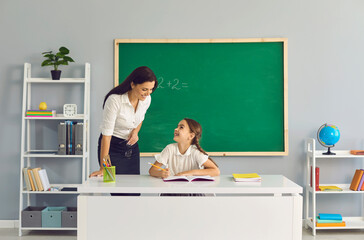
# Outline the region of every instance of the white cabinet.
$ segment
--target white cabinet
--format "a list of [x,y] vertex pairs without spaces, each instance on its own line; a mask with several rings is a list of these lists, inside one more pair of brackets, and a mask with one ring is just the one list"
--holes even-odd
[[[50,195],[75,195],[75,199],[78,194],[77,190],[73,191],[28,191],[24,183],[23,168],[28,167],[33,168],[38,167],[39,162],[50,162],[54,169],[46,169],[51,180],[49,172],[56,172],[64,181],[59,184],[51,181],[51,186],[62,188],[63,187],[71,187],[75,188],[86,181],[89,171],[89,148],[90,105],[90,63],[85,63],[85,69],[84,78],[62,78],[59,80],[52,80],[49,78],[35,78],[31,77],[31,64],[25,62],[24,67],[23,100],[22,105],[21,147],[20,172],[20,188],[19,211],[19,236],[21,236],[23,230],[77,230],[77,228],[56,228],[22,227],[22,210],[31,204],[33,198],[41,194],[50,197]],[[83,123],[83,155],[57,155],[57,145],[54,143],[54,149],[34,149],[37,144],[35,144],[37,132],[31,130],[32,124],[46,125],[50,121],[56,121],[50,126],[56,126],[61,122],[67,120],[75,121]],[[52,93],[62,91],[56,86],[72,84],[72,87],[79,85],[76,89],[81,89],[79,94],[81,98],[80,108],[82,112],[72,117],[65,117],[62,111],[58,111],[55,117],[43,118],[45,117],[26,117],[26,111],[34,108],[39,103],[31,103],[32,99],[32,92],[40,85],[46,85],[48,91],[43,91],[42,95],[52,96]],[[77,182],[67,182],[67,176],[62,176],[64,170],[60,167],[70,164],[71,160],[75,161],[80,167],[81,171],[74,172],[68,174],[76,174],[78,178]],[[57,101],[58,109],[63,109],[63,105],[70,102]],[[53,137],[57,138],[57,126],[55,129],[51,129],[53,132]],[[42,130],[42,134],[46,134],[51,130],[48,128]],[[57,139],[52,139],[52,142],[58,142]]]
[[[319,180],[320,186],[327,186],[334,185],[339,187],[343,189],[343,191],[316,191],[316,187],[311,187],[310,184],[311,166],[313,171],[312,175],[315,176],[315,170],[317,166],[317,161],[323,161],[335,159],[343,159],[346,161],[351,161],[357,158],[364,158],[364,156],[356,155],[352,155],[349,150],[335,150],[336,155],[323,155],[322,153],[327,151],[320,151],[316,150],[315,141],[314,139],[308,139],[306,145],[307,156],[306,177],[305,207],[304,216],[304,226],[312,228],[312,234],[316,236],[316,230],[325,229],[364,229],[364,221],[363,212],[361,209],[362,216],[343,216],[343,221],[347,222],[345,227],[316,227],[315,218],[318,214],[316,201],[320,196],[328,194],[334,198],[340,194],[359,194],[363,203],[363,197],[364,191],[353,191],[349,189],[351,183],[327,183],[324,178],[323,180],[320,173]],[[315,186],[315,177],[312,180],[312,186]],[[331,213],[335,213],[335,209],[333,209]],[[336,170],[340,173],[340,168]],[[354,176],[355,169],[353,169],[353,174]],[[320,168],[320,172],[324,170]],[[333,161],[332,164],[336,164]]]

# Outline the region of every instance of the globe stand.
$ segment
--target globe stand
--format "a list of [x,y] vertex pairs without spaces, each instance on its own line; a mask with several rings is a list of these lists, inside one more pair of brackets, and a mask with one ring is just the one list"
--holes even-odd
[[337,154],[330,151],[330,147],[328,147],[328,151],[321,154],[326,155],[335,155]]

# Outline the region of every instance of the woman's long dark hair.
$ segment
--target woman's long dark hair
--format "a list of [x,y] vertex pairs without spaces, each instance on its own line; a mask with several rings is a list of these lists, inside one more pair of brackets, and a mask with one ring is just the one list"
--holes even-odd
[[[201,152],[206,155],[208,155],[202,148],[199,143],[200,140],[202,136],[202,128],[200,124],[196,121],[192,119],[186,118],[183,119],[187,122],[187,123],[189,127],[191,132],[195,134],[195,136],[192,141],[191,144],[194,144],[200,152]],[[209,156],[208,160],[209,159],[218,167],[214,160],[212,160]]]
[[153,89],[153,93],[158,86],[158,82],[156,77],[154,73],[150,68],[145,66],[141,66],[141,67],[136,68],[121,84],[115,87],[111,90],[109,92],[105,97],[103,105],[103,109],[106,101],[110,95],[115,94],[121,95],[131,90],[131,83],[135,84],[135,85],[144,83],[145,82],[155,82],[154,88]]

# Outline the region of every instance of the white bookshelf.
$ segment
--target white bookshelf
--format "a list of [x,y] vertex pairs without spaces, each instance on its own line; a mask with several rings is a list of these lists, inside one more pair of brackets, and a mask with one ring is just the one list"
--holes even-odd
[[[89,132],[90,120],[90,63],[85,64],[85,78],[62,78],[59,80],[53,80],[49,78],[35,78],[31,77],[31,64],[25,62],[24,67],[23,100],[22,105],[21,147],[20,172],[19,225],[19,237],[24,230],[77,230],[77,228],[50,228],[28,227],[22,227],[22,210],[30,205],[32,198],[38,195],[78,195],[77,187],[87,180],[89,173],[89,152],[90,136]],[[82,85],[80,95],[83,91],[83,97],[82,102],[83,108],[83,112],[73,117],[66,117],[62,114],[58,113],[53,117],[26,117],[26,111],[30,109],[33,104],[31,102],[32,96],[32,88],[35,88],[41,84],[46,84],[50,85],[59,84],[75,84]],[[36,121],[57,121],[61,122],[67,120],[73,120],[83,123],[83,155],[57,155],[57,146],[53,149],[48,150],[40,149],[31,149],[32,143],[34,136],[31,137],[30,124]],[[28,167],[32,168],[39,167],[36,165],[37,159],[46,159],[58,162],[61,164],[67,164],[67,159],[79,159],[82,163],[81,172],[78,173],[81,177],[81,181],[76,183],[60,184],[50,182],[52,187],[60,189],[66,187],[72,187],[77,189],[74,191],[28,191],[24,183],[23,168]],[[67,103],[60,103],[60,107]],[[43,94],[51,94],[48,91]],[[58,169],[51,169],[55,171]]]
[[[304,226],[312,229],[312,234],[315,235],[317,230],[344,229],[364,229],[364,216],[343,216],[343,221],[347,222],[345,227],[317,227],[314,220],[318,214],[316,204],[317,198],[322,195],[332,195],[333,198],[338,195],[347,194],[351,194],[360,195],[363,203],[363,197],[364,191],[354,191],[349,189],[351,183],[329,183],[325,182],[325,179],[321,179],[321,175],[319,178],[320,186],[330,186],[334,185],[339,187],[343,189],[343,191],[316,191],[315,187],[311,187],[310,184],[311,166],[313,171],[312,175],[315,176],[315,169],[317,165],[317,161],[324,161],[332,159],[343,159],[346,161],[350,161],[354,159],[360,158],[364,159],[364,155],[352,155],[349,150],[335,150],[336,155],[323,155],[322,153],[327,152],[320,150],[316,150],[316,144],[315,139],[311,138],[307,140],[306,147],[307,154],[306,177],[305,211],[304,212]],[[316,186],[314,176],[312,179],[312,186]],[[362,210],[359,211],[363,214]]]

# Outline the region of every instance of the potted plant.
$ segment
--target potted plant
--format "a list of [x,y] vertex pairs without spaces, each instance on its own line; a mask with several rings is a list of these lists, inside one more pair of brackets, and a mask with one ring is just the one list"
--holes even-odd
[[52,53],[52,51],[42,53],[46,60],[43,61],[41,65],[42,67],[45,66],[54,66],[54,70],[51,70],[52,80],[58,80],[60,79],[61,71],[57,69],[59,65],[68,65],[69,62],[74,62],[74,60],[70,57],[65,55],[69,54],[70,51],[65,47],[60,47],[58,52],[55,54]]

